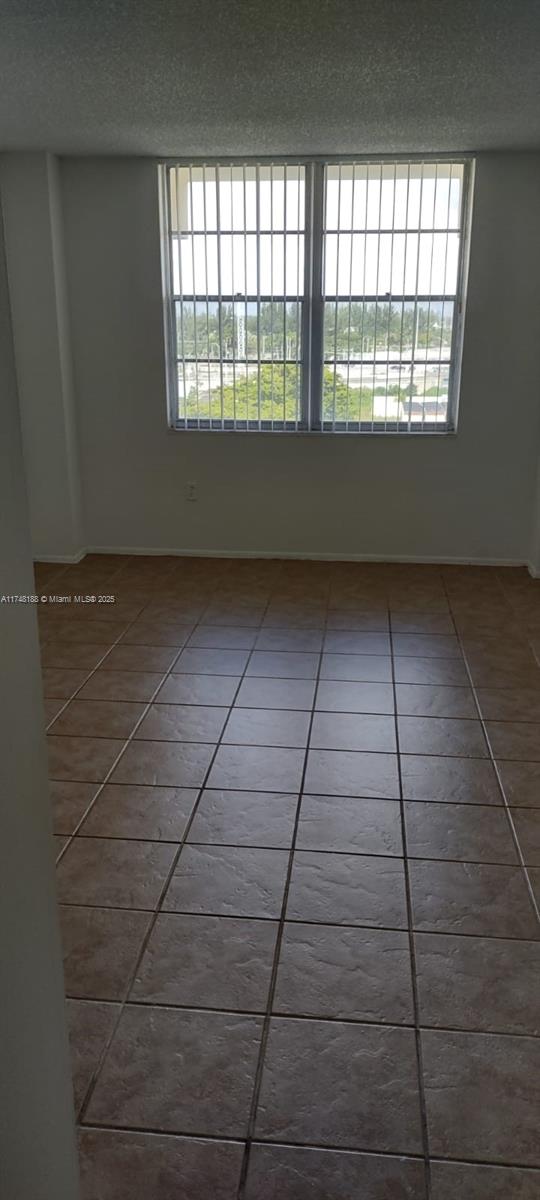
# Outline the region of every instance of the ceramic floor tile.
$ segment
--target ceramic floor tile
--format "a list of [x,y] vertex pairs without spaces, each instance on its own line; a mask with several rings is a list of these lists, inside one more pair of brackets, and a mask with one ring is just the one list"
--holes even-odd
[[87,1121],[160,1131],[208,1134],[215,1136],[245,1137],[262,1029],[262,1019],[258,1017],[129,1006],[123,1012],[118,1029],[109,1050],[87,1112]]
[[224,744],[295,747],[300,748],[307,746],[310,721],[310,713],[268,709],[235,707],[231,713],[222,739]]
[[138,672],[148,672],[155,673],[168,671],[174,663],[178,653],[178,649],[165,646],[143,645],[122,643],[114,647],[103,661],[102,670],[121,671],[132,670]]
[[299,792],[305,757],[305,750],[283,748],[222,745],[218,749],[207,783],[208,787],[212,788]]
[[57,869],[57,889],[60,902],[74,904],[147,909],[152,909],[157,903],[168,876],[177,849],[175,845],[99,838],[76,838],[67,849]]
[[540,869],[536,868],[528,868],[527,872],[538,908],[540,911]]
[[237,706],[249,708],[283,709],[309,711],[312,707],[316,684],[314,680],[268,678],[245,678],[241,684],[236,701]]
[[42,672],[43,693],[45,698],[65,700],[72,696],[74,692],[78,690],[84,682],[88,675],[88,670],[82,669],[46,667]]
[[538,1164],[538,1127],[540,1119],[540,1039],[510,1036],[426,1030],[421,1033],[424,1082],[429,1142],[432,1155],[453,1158],[530,1165]]
[[317,688],[316,709],[329,712],[390,714],[394,714],[394,701],[392,684],[321,680]]
[[414,925],[419,930],[497,937],[538,938],[540,934],[522,872],[519,867],[481,864],[410,860],[409,865]]
[[49,785],[49,791],[51,799],[53,812],[53,827],[56,834],[71,835],[91,803],[99,788],[99,784],[81,783],[73,783],[66,781],[58,781],[50,780]]
[[292,628],[302,628],[320,630],[324,629],[325,619],[325,609],[321,607],[310,607],[305,604],[299,605],[269,605],[262,621],[263,628],[275,627]]
[[265,1012],[278,927],[276,922],[163,913],[158,917],[139,967],[130,998],[160,1005],[175,1005],[232,1010]]
[[324,680],[391,683],[392,677],[391,657],[381,655],[370,655],[323,653],[321,660],[320,679]]
[[123,635],[121,640],[122,644],[157,645],[169,646],[177,650],[184,646],[192,631],[192,625],[153,620],[143,617],[133,623]]
[[421,1024],[480,1031],[540,1035],[540,1010],[538,1004],[538,980],[540,976],[540,942],[418,933],[415,937],[417,983]]
[[519,861],[506,811],[501,807],[421,802],[405,802],[405,811],[408,855],[422,859],[454,859],[473,862],[515,863]]
[[42,666],[46,668],[63,669],[73,669],[89,671],[93,670],[108,653],[110,647],[107,643],[85,645],[77,643],[67,643],[51,641],[42,646],[41,657]]
[[414,1036],[413,1031],[382,1026],[273,1018],[271,1022],[255,1128],[256,1135],[278,1141],[349,1147],[404,1153],[420,1153],[422,1145]]
[[330,608],[327,615],[327,630],[343,630],[376,633],[387,633],[389,624],[388,612],[384,610],[365,611],[361,610],[345,610],[337,608]]
[[197,789],[168,787],[153,787],[137,785],[106,784],[80,830],[82,836],[89,836],[177,842],[181,841],[198,795]]
[[66,1005],[71,1058],[75,1110],[80,1108],[107,1043],[111,1035],[120,1010],[118,1005],[81,1000],[67,1000]]
[[322,647],[324,634],[320,631],[311,629],[295,629],[289,630],[281,628],[264,628],[257,635],[255,647],[258,651],[289,652],[311,652],[319,653]]
[[389,753],[396,753],[396,743],[395,722],[393,716],[385,716],[370,714],[332,713],[316,712],[313,719],[310,741],[310,746],[314,748],[353,751],[383,751]]
[[130,736],[145,707],[143,703],[73,699],[54,723],[52,734],[59,735],[118,738],[125,739]]
[[163,904],[164,911],[186,912],[276,919],[280,916],[289,856],[288,851],[256,848],[186,845],[182,852]]
[[463,637],[463,648],[469,664],[473,666],[479,663],[483,666],[521,671],[526,672],[534,667],[534,659],[530,648],[525,637],[521,635],[517,637],[506,636],[504,632],[490,630],[483,634],[478,634],[474,637],[468,636]]
[[527,761],[540,761],[540,724],[508,722],[487,721],[486,726],[487,734],[490,742],[493,755],[496,759]]
[[515,809],[512,814],[514,825],[525,864],[531,866],[540,867],[540,811]]
[[49,775],[50,779],[78,782],[102,782],[108,774],[126,743],[123,739],[109,739],[105,737],[74,737],[49,735],[47,739],[49,754]]
[[313,850],[328,850],[342,852],[399,856],[403,854],[400,805],[395,801],[361,799],[330,796],[316,796],[304,795],[302,799],[296,844],[298,849]]
[[286,914],[288,920],[383,927],[406,929],[408,924],[403,863],[397,858],[297,851],[294,857]]
[[157,689],[163,677],[163,672],[147,672],[106,670],[99,668],[90,678],[79,693],[78,699],[83,700],[122,701],[150,701]]
[[145,741],[132,741],[127,747],[111,777],[111,782],[184,787],[201,787],[215,750],[214,745],[191,743],[176,743]]
[[202,794],[189,834],[188,841],[195,843],[278,848],[289,848],[292,841],[297,805],[297,797],[291,794],[207,789]]
[[200,675],[171,675],[165,681],[156,698],[159,704],[167,703],[185,705],[229,706],[233,702],[241,677],[230,676]]
[[479,760],[431,756],[419,756],[407,754],[402,756],[401,763],[403,794],[405,799],[421,801],[448,802],[468,804],[495,804],[499,805],[503,803],[496,776],[491,763]]
[[417,1160],[385,1155],[367,1154],[254,1143],[251,1149],[246,1189],[246,1200],[309,1200],[350,1200],[354,1197],[365,1197],[371,1200],[389,1200],[394,1197],[404,1200],[425,1200],[424,1165]]
[[168,1200],[175,1196],[188,1200],[236,1200],[244,1147],[238,1142],[225,1142],[103,1129],[81,1129],[79,1140],[79,1155],[81,1174],[82,1200]]
[[451,617],[444,614],[434,614],[418,612],[409,612],[405,610],[401,612],[394,612],[390,613],[392,631],[394,635],[403,634],[455,635],[455,631]]
[[358,632],[338,630],[332,630],[327,633],[324,640],[324,649],[327,653],[388,655],[391,653],[389,636],[384,633]]
[[64,973],[66,994],[70,997],[115,1001],[123,999],[151,918],[148,913],[109,908],[83,907],[72,905],[59,905],[59,911],[62,939]]
[[44,698],[43,702],[45,722],[46,728],[49,729],[56,718],[64,707],[65,701],[58,699]]
[[463,718],[474,719],[478,716],[471,688],[437,685],[397,684],[396,689],[397,712],[401,715],[420,717],[451,718]]
[[397,769],[397,757],[392,754],[311,749],[308,754],[305,784],[305,790],[310,793],[343,796],[358,796],[399,799],[399,783]]
[[461,758],[488,758],[488,751],[480,722],[472,720],[446,719],[422,717],[398,716],[398,727],[400,750],[402,754],[451,756]]
[[484,718],[489,721],[540,722],[540,685],[538,688],[520,689],[478,689],[477,693],[479,705]]
[[457,659],[461,659],[461,652],[458,640],[455,635],[427,634],[410,634],[393,632],[393,653],[397,656],[425,657]]
[[209,606],[204,613],[204,622],[214,626],[221,625],[228,627],[234,625],[256,629],[260,626],[264,613],[264,605],[257,606],[234,604],[229,606],[221,605]]
[[[60,640],[66,644],[76,644],[81,643],[86,645],[103,644],[112,645],[125,631],[127,622],[119,621],[76,619],[71,620],[61,617],[49,617],[48,630],[51,640]],[[45,618],[41,624],[45,626]]]
[[160,702],[151,706],[136,732],[135,736],[137,740],[187,742],[217,743],[221,735],[229,710],[225,707],[195,705],[165,704]]
[[528,807],[533,808],[540,807],[540,763],[534,762],[515,762],[498,760],[497,766],[506,798],[509,805],[519,807]]
[[422,586],[418,588],[414,586],[410,589],[400,580],[394,592],[390,587],[388,594],[388,601],[390,609],[394,612],[415,610],[437,615],[446,614],[448,610],[448,602],[442,587],[437,587],[432,590],[427,589]]
[[536,690],[538,686],[538,666],[532,661],[528,666],[507,664],[496,665],[485,661],[482,655],[472,658],[468,655],[468,663],[472,680],[477,689],[512,689],[519,690],[531,688]]
[[251,656],[246,673],[247,677],[259,677],[289,679],[316,679],[319,663],[319,655],[315,653],[299,652],[255,651]]
[[274,1006],[275,1013],[398,1024],[414,1022],[409,940],[406,932],[378,929],[359,929],[286,922],[281,947]]
[[158,593],[153,599],[151,594],[145,609],[145,615],[150,619],[161,620],[172,623],[193,624],[201,620],[207,603],[207,597],[202,598],[198,595],[193,596],[190,592],[184,593],[170,590],[165,598],[165,592]]
[[199,649],[187,648],[182,651],[175,664],[173,670],[175,674],[200,674],[234,676],[240,676],[245,669],[250,657],[249,651],[245,650],[219,649]]
[[251,650],[255,645],[257,634],[252,628],[238,626],[240,627],[215,626],[200,624],[191,634],[188,643],[188,648]]
[[[359,587],[335,586],[331,585],[328,601],[330,613],[337,612],[345,618],[354,619],[359,616],[361,618],[370,613],[376,613],[379,619],[385,619],[385,632],[388,624],[388,610],[386,588],[382,586],[372,588],[364,586]],[[354,624],[351,628],[355,628]]]
[[398,656],[394,660],[395,679],[397,684],[440,686],[455,686],[468,687],[469,679],[465,665],[460,659],[450,659]]
[[432,1162],[431,1167],[432,1200],[455,1200],[457,1196],[467,1197],[467,1200],[528,1200],[536,1200],[540,1192],[540,1170],[446,1162]]

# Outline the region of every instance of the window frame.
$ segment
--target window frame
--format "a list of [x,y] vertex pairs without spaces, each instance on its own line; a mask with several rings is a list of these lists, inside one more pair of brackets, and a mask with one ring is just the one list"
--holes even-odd
[[[270,433],[327,436],[340,435],[385,437],[452,436],[457,433],[470,250],[470,242],[476,159],[474,153],[405,154],[397,155],[197,156],[163,159],[158,166],[161,262],[168,427],[178,433]],[[388,164],[415,165],[452,162],[464,166],[459,228],[460,238],[452,336],[450,348],[447,417],[445,422],[394,422],[388,421],[334,422],[330,429],[322,418],[324,354],[324,298],[323,288],[325,173],[326,166],[361,164],[376,166]],[[304,291],[297,301],[302,304],[300,370],[301,376],[299,421],[262,420],[258,421],[201,418],[184,421],[178,417],[177,339],[171,244],[173,236],[170,207],[169,171],[177,167],[300,166],[305,173],[304,256]]]

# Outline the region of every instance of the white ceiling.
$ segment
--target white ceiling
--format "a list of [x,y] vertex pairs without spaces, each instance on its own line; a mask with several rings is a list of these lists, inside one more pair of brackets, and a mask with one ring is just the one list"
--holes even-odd
[[227,0],[0,0],[0,149],[46,149],[65,154],[213,154],[331,153],[540,148],[540,0]]

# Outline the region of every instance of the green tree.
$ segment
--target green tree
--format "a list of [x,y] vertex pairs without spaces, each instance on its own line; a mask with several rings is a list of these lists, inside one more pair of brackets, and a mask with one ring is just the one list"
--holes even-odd
[[[235,419],[239,421],[296,421],[299,415],[301,378],[300,369],[293,364],[263,363],[258,371],[246,377],[239,367],[235,385],[225,384],[222,394],[219,386],[205,391],[203,386],[191,389],[185,403],[185,415],[195,419],[200,416],[211,419]],[[367,388],[348,388],[347,384],[326,367],[323,373],[323,420],[371,421],[373,408],[373,392]]]

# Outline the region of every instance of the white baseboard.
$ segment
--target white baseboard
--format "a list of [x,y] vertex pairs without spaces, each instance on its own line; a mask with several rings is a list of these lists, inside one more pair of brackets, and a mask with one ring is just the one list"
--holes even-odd
[[[53,555],[36,553],[34,556],[34,562],[55,563],[68,565],[79,563],[89,552],[88,548],[84,548],[73,555]],[[103,553],[113,553],[109,549]]]
[[323,552],[308,552],[277,550],[243,550],[231,548],[224,550],[191,548],[183,549],[167,547],[99,546],[88,546],[86,553],[137,556],[164,556],[208,558],[259,559],[281,559],[296,560],[395,563],[514,567],[527,566],[532,575],[532,567],[521,559],[507,558],[441,556],[366,554]]

